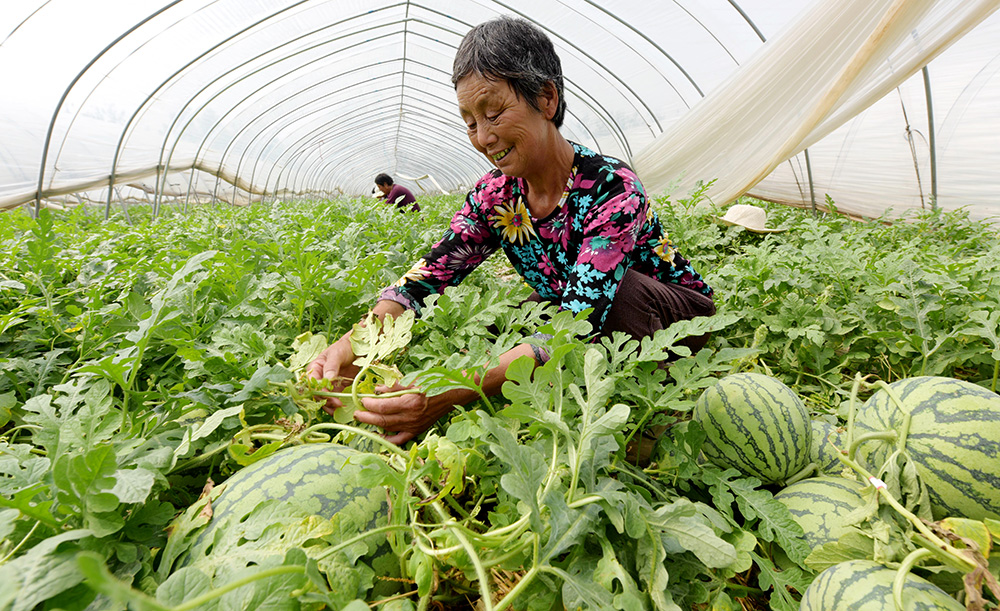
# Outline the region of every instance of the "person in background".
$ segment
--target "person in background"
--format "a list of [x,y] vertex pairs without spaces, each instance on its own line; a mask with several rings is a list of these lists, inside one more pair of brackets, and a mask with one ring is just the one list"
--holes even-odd
[[[549,302],[576,314],[588,309],[594,335],[620,331],[640,339],[683,319],[714,315],[713,291],[671,243],[634,172],[623,162],[567,140],[559,132],[566,110],[560,61],[548,36],[527,20],[503,17],[475,26],[459,45],[452,74],[461,117],[473,147],[496,168],[482,176],[452,219],[442,238],[393,285],[383,290],[373,310],[376,315],[397,317],[407,309],[419,311],[426,296],[457,284],[496,251],[502,249],[514,267],[536,292],[528,299]],[[388,440],[400,445],[415,438],[458,405],[469,403],[479,397],[474,391],[459,389],[430,397],[420,393],[384,398],[365,398],[354,419],[386,429]],[[348,332],[310,364],[309,375],[314,378],[350,378],[357,373]],[[498,366],[486,372],[479,382],[486,395],[499,394],[510,362],[527,355],[540,364],[548,360],[546,352],[526,342],[500,356]],[[695,352],[707,343],[707,337],[690,337],[685,344]],[[339,403],[332,399],[325,409],[332,412]]]
[[420,209],[412,192],[408,189],[400,185],[394,184],[393,179],[387,174],[381,173],[375,177],[376,186],[382,194],[378,199],[383,199],[394,204],[401,210],[405,211],[408,206],[411,211],[419,211]]

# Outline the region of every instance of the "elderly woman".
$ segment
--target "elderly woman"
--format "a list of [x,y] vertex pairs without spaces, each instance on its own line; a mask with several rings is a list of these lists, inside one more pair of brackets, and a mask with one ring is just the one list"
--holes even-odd
[[[625,163],[566,140],[559,132],[566,110],[560,61],[549,38],[528,21],[503,17],[476,26],[465,36],[457,51],[452,77],[460,113],[472,145],[496,167],[477,182],[440,241],[393,286],[384,290],[373,311],[379,316],[396,316],[408,309],[420,310],[424,297],[459,283],[498,248],[503,250],[515,269],[535,291],[531,299],[550,301],[574,313],[592,308],[589,318],[596,333],[609,335],[616,330],[641,338],[682,319],[715,314],[711,288],[670,243],[635,174]],[[421,394],[363,399],[364,410],[355,411],[355,420],[385,428],[391,442],[402,444],[416,437],[455,407],[477,399],[474,392],[461,389],[430,397]],[[316,378],[352,377],[356,372],[348,333],[330,347],[310,365],[310,375]],[[526,342],[501,356],[498,364],[479,380],[486,395],[499,393],[509,363],[521,356],[533,356],[540,363],[547,357]],[[700,337],[687,344],[696,351],[706,340]]]

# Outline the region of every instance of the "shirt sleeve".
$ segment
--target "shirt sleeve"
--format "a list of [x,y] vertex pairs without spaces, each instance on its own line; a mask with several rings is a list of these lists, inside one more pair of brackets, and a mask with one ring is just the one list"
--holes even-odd
[[648,202],[632,171],[625,166],[613,170],[613,176],[596,181],[593,194],[594,203],[581,222],[582,238],[575,262],[570,268],[560,307],[575,313],[594,308],[588,319],[593,326],[593,332],[598,333],[602,329],[621,281],[631,264],[630,254],[635,247],[646,218]]
[[453,217],[443,237],[395,283],[381,292],[380,299],[394,301],[419,314],[425,298],[432,293],[442,293],[447,287],[457,285],[499,248],[499,238],[491,231],[486,219],[480,214],[474,191],[467,196],[464,206]]

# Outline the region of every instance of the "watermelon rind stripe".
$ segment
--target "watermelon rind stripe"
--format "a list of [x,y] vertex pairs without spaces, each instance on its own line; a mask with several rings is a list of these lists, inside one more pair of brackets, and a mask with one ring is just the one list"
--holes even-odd
[[[928,490],[935,517],[960,516],[976,519],[991,518],[1000,520],[1000,395],[969,382],[945,377],[923,376],[897,381],[890,385],[912,415],[906,448]],[[858,411],[856,434],[901,429],[905,416],[884,391],[878,391]],[[868,442],[861,446],[861,459],[877,472],[895,448],[894,444],[883,442]]]
[[806,540],[811,548],[837,540],[852,526],[845,521],[851,514],[864,505],[865,501],[862,492],[866,485],[854,480],[838,477],[822,476],[799,481],[783,489],[775,495],[775,499],[783,503],[804,531]]
[[724,467],[733,467],[745,474],[756,477],[768,483],[782,481],[802,470],[807,465],[812,430],[807,411],[799,396],[777,379],[755,373],[740,373],[726,376],[704,392],[696,403],[693,416],[706,432],[706,442],[702,449],[709,460]]
[[[799,611],[889,611],[894,609],[892,586],[897,572],[872,561],[856,560],[840,563],[825,570],[810,584],[802,599]],[[917,576],[910,574],[906,579],[903,591],[904,611],[964,611],[965,607],[938,587]]]

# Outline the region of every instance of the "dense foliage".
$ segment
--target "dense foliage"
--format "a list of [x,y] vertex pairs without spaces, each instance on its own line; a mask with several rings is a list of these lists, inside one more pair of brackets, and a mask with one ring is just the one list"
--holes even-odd
[[[195,210],[147,220],[140,208],[110,221],[85,210],[33,219],[19,211],[0,218],[0,609],[240,608],[366,608],[381,577],[364,563],[367,543],[272,502],[260,505],[233,541],[262,560],[216,581],[192,569],[172,573],[171,562],[206,509],[212,484],[285,445],[335,440],[363,449],[362,481],[388,489],[392,516],[379,533],[400,560],[401,593],[383,599],[382,609],[439,608],[518,608],[793,609],[815,574],[835,561],[816,557],[772,485],[698,460],[704,433],[688,417],[701,392],[729,373],[749,371],[775,376],[797,392],[814,418],[843,423],[858,374],[890,381],[916,375],[953,376],[996,391],[1000,351],[1000,244],[994,228],[958,215],[928,213],[890,225],[769,206],[770,223],[788,231],[762,236],[713,222],[714,209],[695,198],[656,203],[673,240],[716,289],[718,316],[675,326],[640,345],[623,337],[584,344],[587,322],[537,305],[517,306],[529,291],[499,257],[433,302],[407,332],[411,341],[371,355],[431,392],[474,384],[473,374],[538,329],[547,332],[552,361],[535,371],[524,361],[512,365],[503,394],[458,409],[409,448],[398,449],[326,415],[299,375],[315,351],[356,324],[382,287],[394,281],[439,235],[457,204],[456,197],[422,198],[419,216],[360,200]],[[886,519],[865,553],[897,561],[911,551],[912,524]],[[646,468],[628,462],[624,448],[653,425],[669,426]],[[709,346],[694,356],[673,344],[680,336],[713,332]],[[671,353],[681,356],[667,368],[659,365]]]

